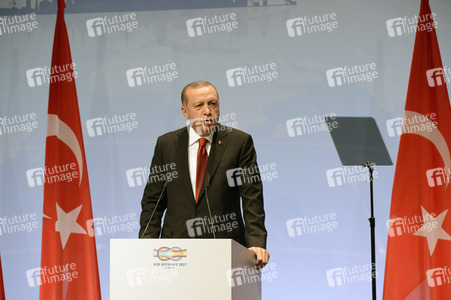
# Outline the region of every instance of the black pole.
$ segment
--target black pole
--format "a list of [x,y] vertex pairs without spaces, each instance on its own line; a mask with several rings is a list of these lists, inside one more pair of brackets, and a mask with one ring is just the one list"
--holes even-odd
[[370,189],[370,203],[371,215],[369,219],[371,232],[371,265],[372,285],[372,300],[376,300],[376,257],[375,234],[375,222],[374,211],[373,188],[373,163],[368,161],[364,163],[364,167],[368,167],[369,171]]

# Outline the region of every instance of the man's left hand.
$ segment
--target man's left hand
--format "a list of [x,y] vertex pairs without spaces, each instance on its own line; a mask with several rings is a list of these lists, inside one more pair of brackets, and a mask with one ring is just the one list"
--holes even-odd
[[250,247],[248,249],[256,254],[256,266],[259,268],[263,268],[268,263],[270,256],[269,252],[266,250],[262,248],[258,247]]

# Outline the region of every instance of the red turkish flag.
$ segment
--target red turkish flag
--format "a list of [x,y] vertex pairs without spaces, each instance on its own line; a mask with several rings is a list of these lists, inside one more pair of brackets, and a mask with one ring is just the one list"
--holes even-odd
[[451,133],[451,112],[449,100],[438,43],[428,0],[422,0],[417,28],[409,83],[404,115],[392,194],[384,285],[384,299],[389,300],[406,299],[410,300],[451,299],[451,211],[451,185],[449,180]]
[[43,226],[40,278],[40,300],[59,299],[101,299],[95,239],[93,231],[88,224],[92,224],[92,213],[89,184],[75,83],[74,78],[77,74],[71,56],[70,48],[64,16],[65,0],[58,0],[58,10],[55,30],[51,69],[47,129],[45,165],[44,174],[45,178],[44,189]]
[[2,270],[1,259],[1,255],[0,258],[0,300],[4,300],[6,299],[5,296],[3,280]]

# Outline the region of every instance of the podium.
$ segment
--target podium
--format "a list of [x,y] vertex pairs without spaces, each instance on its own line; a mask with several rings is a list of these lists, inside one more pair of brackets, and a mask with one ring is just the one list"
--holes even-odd
[[110,239],[110,299],[115,300],[131,299],[136,300],[163,299],[230,300],[261,300],[261,272],[255,268],[254,253],[231,239]]

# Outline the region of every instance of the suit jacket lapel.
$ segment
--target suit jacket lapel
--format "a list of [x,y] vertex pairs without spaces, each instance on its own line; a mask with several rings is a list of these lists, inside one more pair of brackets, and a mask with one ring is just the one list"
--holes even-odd
[[[210,174],[210,183],[213,178],[218,165],[224,153],[227,146],[227,139],[226,137],[228,133],[227,130],[217,130],[214,134],[210,151],[207,164],[205,174]],[[198,202],[200,201],[204,192],[205,188],[203,187],[200,193]],[[206,185],[207,176],[204,176],[203,185]],[[226,128],[219,124],[218,123],[217,128]]]
[[184,129],[179,133],[179,137],[178,142],[176,148],[174,161],[175,161],[180,179],[182,183],[183,188],[185,188],[186,195],[190,195],[190,199],[195,203],[195,199],[193,193],[190,177],[188,159],[188,145],[189,137],[188,130]]

